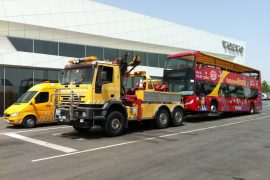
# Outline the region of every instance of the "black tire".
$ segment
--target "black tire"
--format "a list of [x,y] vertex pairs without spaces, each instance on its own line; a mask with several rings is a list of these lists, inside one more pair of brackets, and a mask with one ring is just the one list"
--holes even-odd
[[89,128],[85,128],[79,127],[73,125],[74,130],[75,130],[80,133],[87,133],[89,130]]
[[124,129],[125,119],[124,115],[121,113],[117,111],[112,111],[114,112],[110,112],[106,119],[106,121],[104,125],[103,126],[103,130],[106,135],[110,137],[118,136],[122,134]]
[[255,110],[253,102],[252,104],[251,102],[249,114],[251,115],[255,114]]
[[212,101],[210,107],[210,112],[213,113],[217,113],[218,111],[218,107],[217,103],[218,102]]
[[24,126],[22,127],[28,128],[32,128],[36,127],[36,118],[33,116],[26,116],[23,120],[22,125]]
[[172,115],[172,126],[176,127],[177,126],[181,126],[183,124],[184,114],[182,108],[178,107],[176,107],[173,112]]
[[160,109],[156,115],[155,121],[156,127],[156,128],[160,129],[167,128],[169,123],[169,115],[168,111],[164,109]]

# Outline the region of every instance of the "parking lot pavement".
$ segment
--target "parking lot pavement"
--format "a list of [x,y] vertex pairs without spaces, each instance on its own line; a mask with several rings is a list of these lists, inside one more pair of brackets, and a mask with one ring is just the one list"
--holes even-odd
[[123,136],[112,138],[104,137],[98,127],[85,134],[80,134],[74,131],[72,127],[56,125],[46,125],[31,129],[15,128],[2,122],[0,124],[0,179],[53,179],[265,179],[270,178],[270,122],[270,102],[263,102],[264,110],[260,114],[250,115],[223,116],[218,118],[188,118],[183,126],[158,130],[145,126],[133,125]]

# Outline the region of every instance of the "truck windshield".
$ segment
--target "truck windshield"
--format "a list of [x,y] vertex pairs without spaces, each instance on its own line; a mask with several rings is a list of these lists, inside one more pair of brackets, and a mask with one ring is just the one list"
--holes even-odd
[[164,69],[164,77],[163,81],[169,85],[169,91],[172,92],[178,92],[182,94],[183,95],[190,95],[194,94],[194,64],[195,56],[193,55],[187,55],[189,56],[180,57],[168,58]]
[[38,91],[28,91],[24,93],[16,102],[17,103],[27,103],[34,97],[37,92]]
[[94,72],[95,68],[93,67],[89,67],[85,68],[81,68],[71,69],[66,69],[64,72],[62,80],[62,84],[85,84],[92,83]]

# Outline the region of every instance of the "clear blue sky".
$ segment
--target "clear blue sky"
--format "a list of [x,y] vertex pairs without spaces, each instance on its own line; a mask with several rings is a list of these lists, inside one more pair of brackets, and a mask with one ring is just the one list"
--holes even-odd
[[262,79],[270,82],[270,56],[267,55],[270,51],[270,0],[260,0],[256,1],[252,0],[225,0],[221,1],[215,0],[96,0],[96,1],[124,9],[165,20],[192,27],[202,30],[226,36],[245,41],[247,44],[245,64],[255,68],[261,70],[262,74]]

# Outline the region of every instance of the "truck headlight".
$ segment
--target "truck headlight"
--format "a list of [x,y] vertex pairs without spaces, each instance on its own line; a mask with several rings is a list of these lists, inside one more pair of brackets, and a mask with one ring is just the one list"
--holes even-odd
[[86,118],[86,114],[87,116],[86,112],[82,112],[82,117]]
[[11,112],[10,117],[17,117],[19,114],[19,112],[14,112],[16,113],[12,113]]

